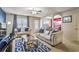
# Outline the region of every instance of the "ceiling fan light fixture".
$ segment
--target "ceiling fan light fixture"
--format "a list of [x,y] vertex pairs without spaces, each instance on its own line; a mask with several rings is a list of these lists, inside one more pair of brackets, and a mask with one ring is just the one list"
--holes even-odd
[[29,11],[33,14],[38,14],[42,12],[42,10],[38,8],[29,8]]
[[37,12],[35,11],[30,12],[33,14],[37,14]]

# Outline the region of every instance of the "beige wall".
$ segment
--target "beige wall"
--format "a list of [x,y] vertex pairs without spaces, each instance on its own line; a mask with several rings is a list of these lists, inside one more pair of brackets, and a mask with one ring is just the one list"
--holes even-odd
[[[13,23],[13,19],[15,17],[11,14],[6,14],[6,18],[7,28],[7,34],[10,34],[12,31]],[[8,22],[11,22],[11,24],[8,24]]]
[[[70,23],[63,23],[63,29],[62,27],[63,33],[63,39],[65,40],[69,40],[74,41],[75,40],[76,42],[77,38],[77,29],[76,31],[77,27],[77,13],[79,13],[79,9],[74,10],[65,12],[62,13],[62,17],[70,15],[72,15],[72,22]],[[79,18],[78,17],[78,19],[79,19]]]

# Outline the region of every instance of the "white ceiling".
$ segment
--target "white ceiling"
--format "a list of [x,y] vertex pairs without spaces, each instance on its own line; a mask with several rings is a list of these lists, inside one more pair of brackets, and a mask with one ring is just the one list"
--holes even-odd
[[76,7],[35,7],[33,8],[38,8],[42,10],[42,12],[40,14],[34,15],[30,13],[31,12],[27,10],[32,7],[2,7],[3,10],[7,13],[17,14],[20,15],[33,16],[40,17],[52,15],[55,13],[61,12],[69,10],[76,9]]

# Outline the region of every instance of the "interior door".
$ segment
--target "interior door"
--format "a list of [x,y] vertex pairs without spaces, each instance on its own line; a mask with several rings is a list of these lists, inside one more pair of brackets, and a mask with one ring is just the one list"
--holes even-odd
[[77,13],[76,14],[76,20],[77,26],[76,30],[77,34],[77,39],[79,42],[79,12]]

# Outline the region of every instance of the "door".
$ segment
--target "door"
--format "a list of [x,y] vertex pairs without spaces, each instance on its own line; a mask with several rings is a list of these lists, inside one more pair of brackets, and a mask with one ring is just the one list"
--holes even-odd
[[79,42],[79,12],[77,13],[76,14],[76,22],[77,26],[76,30],[77,34],[77,39]]

